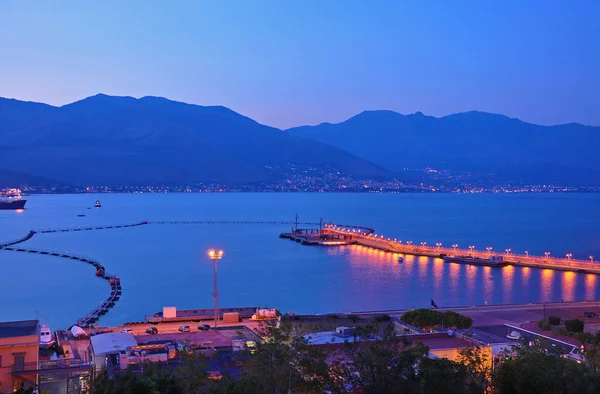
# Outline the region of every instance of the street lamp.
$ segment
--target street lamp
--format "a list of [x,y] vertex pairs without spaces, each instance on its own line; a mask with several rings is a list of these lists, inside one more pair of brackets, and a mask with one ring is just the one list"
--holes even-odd
[[549,259],[550,253],[551,252],[546,252],[544,253],[546,257],[546,259]]
[[472,253],[474,249],[474,245],[470,245],[469,248],[469,249]]
[[409,245],[412,245],[412,241],[410,240],[405,242],[407,243],[405,244]]
[[593,263],[594,259],[593,261],[594,257],[595,256],[589,256],[591,262]]
[[505,249],[506,254],[510,254],[511,253],[511,249],[510,248],[506,248],[508,249]]
[[492,247],[488,247],[490,246],[486,247],[486,251],[489,253],[491,253],[492,249]]
[[213,281],[214,313],[214,327],[216,328],[218,324],[218,300],[217,277],[217,261],[222,259],[223,254],[223,250],[216,250],[212,249],[208,251],[208,255],[211,260],[213,260]]
[[421,242],[421,246],[426,246],[426,242]]
[[441,249],[442,243],[438,242],[437,244],[436,242],[436,246],[439,250],[440,247]]
[[570,260],[572,256],[572,254],[571,253],[567,253],[566,256],[568,260]]
[[525,253],[528,258],[529,255],[529,251],[527,250],[525,250]]
[[453,244],[452,247],[455,251],[456,250],[458,246],[458,244]]

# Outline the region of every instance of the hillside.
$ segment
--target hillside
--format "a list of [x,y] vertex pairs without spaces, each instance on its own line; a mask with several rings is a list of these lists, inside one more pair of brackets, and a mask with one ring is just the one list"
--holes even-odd
[[324,173],[336,171],[361,179],[386,179],[392,176],[390,172],[337,148],[324,144],[299,138],[281,130],[262,125],[225,107],[206,107],[182,103],[156,97],[133,98],[108,96],[102,94],[60,107],[8,99],[0,99],[0,152],[3,169],[75,185],[95,184],[100,185],[169,185],[199,183],[251,184],[282,180],[293,166],[297,172],[309,167]]
[[457,171],[473,171],[493,173],[496,180],[503,181],[533,183],[555,183],[581,185],[600,185],[600,162],[596,159],[600,146],[600,127],[593,127],[576,124],[568,124],[548,127],[531,124],[501,115],[473,111],[437,118],[420,113],[405,115],[390,111],[366,111],[342,123],[299,127],[287,130],[294,135],[338,147],[390,170],[399,171],[405,168],[422,168],[427,167]]

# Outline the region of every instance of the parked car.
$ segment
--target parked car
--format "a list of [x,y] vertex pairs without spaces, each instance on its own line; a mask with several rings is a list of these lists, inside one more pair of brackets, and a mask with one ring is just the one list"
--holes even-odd
[[123,328],[121,332],[124,333],[129,333],[131,334],[133,332],[131,328]]
[[198,330],[201,331],[209,331],[211,330],[211,326],[207,324],[202,324],[198,326]]
[[155,327],[150,327],[146,329],[146,333],[149,334],[158,334],[158,329]]
[[189,325],[182,325],[177,329],[181,332],[190,332],[190,328]]

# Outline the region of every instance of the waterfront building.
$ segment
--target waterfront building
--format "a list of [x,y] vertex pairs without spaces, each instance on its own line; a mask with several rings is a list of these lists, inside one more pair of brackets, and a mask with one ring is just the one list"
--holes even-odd
[[0,323],[0,392],[11,392],[21,387],[35,387],[37,383],[37,373],[39,358],[39,333],[37,320],[5,322]]

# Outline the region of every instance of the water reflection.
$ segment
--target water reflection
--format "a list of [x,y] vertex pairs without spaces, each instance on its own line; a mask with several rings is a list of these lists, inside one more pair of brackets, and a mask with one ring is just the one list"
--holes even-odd
[[562,300],[571,300],[575,299],[576,278],[576,274],[571,271],[564,271],[562,277]]
[[513,291],[514,278],[515,272],[515,268],[511,265],[507,265],[501,269],[502,275],[501,274],[502,280],[502,303],[512,303]]
[[[509,265],[501,268],[497,268],[448,263],[441,259],[391,253],[362,246],[345,246],[347,247],[326,249],[328,254],[342,258],[347,262],[350,274],[361,285],[368,283],[385,293],[388,287],[394,289],[394,295],[404,304],[422,304],[431,297],[437,297],[442,305],[465,305],[501,303],[515,303],[588,299],[597,299],[598,287],[597,275],[572,272],[565,272]],[[399,264],[398,257],[402,257],[403,261]]]

